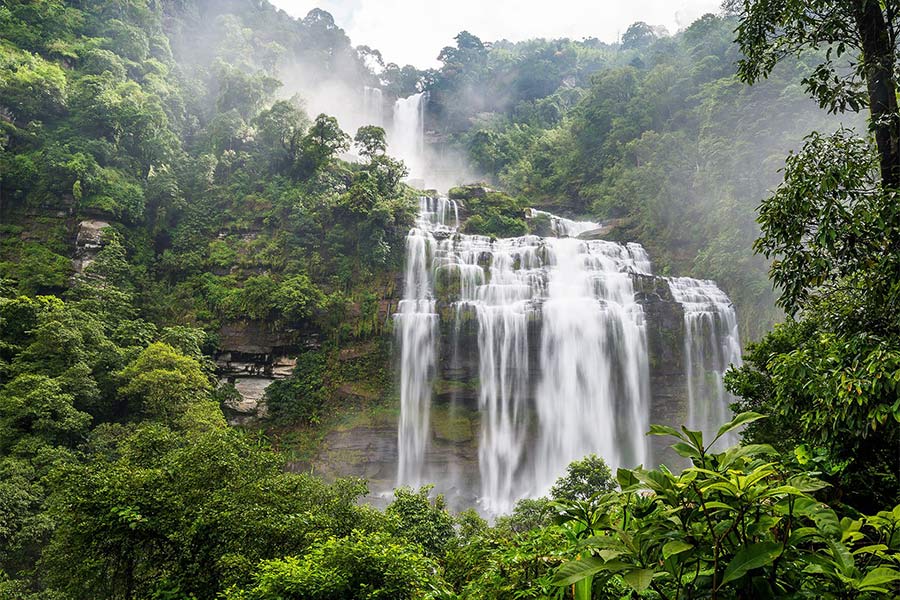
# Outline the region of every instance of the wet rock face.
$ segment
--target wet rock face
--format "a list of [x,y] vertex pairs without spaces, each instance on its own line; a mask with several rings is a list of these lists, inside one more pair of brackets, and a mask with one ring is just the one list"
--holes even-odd
[[92,262],[103,245],[102,234],[103,229],[110,226],[110,223],[106,221],[93,219],[87,219],[78,223],[76,230],[75,247],[73,263],[73,267],[76,273],[82,273],[87,266]]
[[253,355],[253,362],[264,364],[270,362],[271,358],[265,358],[287,353],[292,343],[291,336],[283,330],[273,330],[268,323],[261,321],[241,321],[224,324],[220,331],[220,345],[222,356],[231,355],[247,357]]
[[222,403],[224,411],[230,424],[245,424],[259,418],[266,417],[267,410],[264,398],[265,390],[274,380],[273,378],[261,377],[227,377],[220,380],[220,385],[232,385],[236,394],[226,396]]

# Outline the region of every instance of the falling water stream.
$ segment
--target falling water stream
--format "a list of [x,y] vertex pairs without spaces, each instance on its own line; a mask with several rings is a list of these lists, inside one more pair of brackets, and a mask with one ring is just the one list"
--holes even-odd
[[425,177],[424,142],[424,127],[425,93],[418,93],[408,97],[397,99],[393,108],[392,123],[388,132],[389,136],[388,143],[391,154],[401,159],[409,169],[409,177],[413,179],[421,179]]
[[[488,515],[509,512],[518,499],[545,494],[570,462],[596,452],[613,467],[637,465],[649,459],[646,441],[650,400],[647,338],[644,310],[635,298],[634,275],[651,275],[650,259],[640,245],[567,237],[598,228],[598,224],[563,219],[550,215],[556,237],[527,236],[499,239],[459,233],[459,205],[450,199],[422,197],[417,223],[408,236],[404,297],[395,321],[401,350],[401,406],[398,484],[422,484],[424,458],[429,441],[429,414],[437,369],[440,318],[451,319],[450,330],[473,318],[477,324],[479,438],[480,506]],[[739,363],[740,349],[733,306],[713,282],[673,277],[666,281],[684,313],[684,344],[689,426],[709,431],[726,420],[729,399],[722,388],[722,375],[731,363]]]
[[[680,277],[667,280],[673,296],[683,307],[685,333],[683,338],[688,399],[687,428],[702,431],[706,440],[711,440],[717,427],[729,419],[729,405],[735,400],[724,390],[723,379],[729,365],[741,365],[741,352],[736,315],[729,298],[711,281]],[[722,441],[723,445],[737,442],[736,434],[731,434]]]

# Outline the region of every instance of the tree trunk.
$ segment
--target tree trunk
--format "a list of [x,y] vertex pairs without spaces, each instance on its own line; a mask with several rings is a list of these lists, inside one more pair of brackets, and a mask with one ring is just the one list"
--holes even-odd
[[853,11],[863,50],[863,65],[869,99],[870,109],[877,148],[879,153],[882,182],[886,189],[900,190],[900,119],[898,115],[897,92],[897,83],[894,76],[894,65],[895,59],[887,22],[878,0],[853,0]]

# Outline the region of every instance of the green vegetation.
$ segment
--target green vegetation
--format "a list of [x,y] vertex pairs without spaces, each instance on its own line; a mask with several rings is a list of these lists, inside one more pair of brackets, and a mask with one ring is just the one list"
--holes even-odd
[[[900,204],[900,118],[897,107],[897,2],[728,2],[724,16],[705,16],[674,37],[637,22],[612,46],[592,39],[485,43],[464,31],[440,54],[441,68],[427,73],[384,62],[374,49],[353,46],[328,13],[317,9],[300,21],[256,2],[80,2],[9,0],[0,11],[0,600],[157,599],[296,600],[318,598],[602,599],[893,598],[900,594]],[[644,241],[661,266],[719,279],[741,308],[744,330],[759,335],[779,316],[764,273],[768,265],[786,321],[748,347],[745,365],[726,376],[739,413],[717,436],[740,430],[743,444],[722,450],[694,430],[654,426],[649,433],[674,437],[673,449],[690,465],[677,474],[664,467],[611,470],[597,455],[574,461],[545,498],[527,499],[490,525],[471,510],[453,516],[429,488],[399,488],[383,511],[366,505],[367,483],[294,472],[329,432],[396,418],[388,337],[405,234],[413,220],[414,195],[379,126],[363,126],[351,137],[331,115],[307,116],[301,99],[281,93],[280,66],[302,64],[310,81],[332,76],[353,86],[380,83],[389,96],[430,91],[429,118],[499,191],[477,184],[450,190],[468,212],[465,231],[491,236],[527,234],[524,208],[537,205],[613,223],[616,235]],[[236,390],[220,383],[213,360],[223,337],[253,326],[298,359],[291,375],[265,390],[269,415],[256,428],[229,427],[219,404]],[[475,419],[442,406],[435,409],[437,435],[452,444],[475,437]],[[833,127],[841,115],[868,109],[869,133]],[[810,111],[810,98],[837,117]],[[354,143],[360,162],[341,159]],[[437,390],[450,393],[458,382],[440,381]]]
[[496,237],[512,237],[524,235],[529,232],[529,227],[524,218],[524,213],[527,206],[523,201],[513,198],[506,194],[478,185],[471,185],[451,188],[448,195],[451,199],[464,201],[466,208],[473,214],[466,221],[464,229],[465,233],[485,235]]

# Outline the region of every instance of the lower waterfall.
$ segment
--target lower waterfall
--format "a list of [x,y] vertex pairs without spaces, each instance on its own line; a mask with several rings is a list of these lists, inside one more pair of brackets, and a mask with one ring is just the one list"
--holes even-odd
[[[518,499],[545,495],[570,462],[593,452],[603,457],[612,469],[652,461],[646,435],[651,407],[647,322],[635,278],[653,278],[649,257],[640,245],[570,237],[599,229],[596,223],[572,221],[537,211],[531,213],[550,218],[554,237],[525,236],[500,239],[460,233],[460,204],[446,198],[421,198],[417,223],[408,235],[403,299],[394,320],[400,351],[401,414],[399,423],[397,485],[417,485],[427,482],[452,485],[452,475],[445,470],[426,472],[425,465],[431,434],[430,416],[441,366],[452,358],[441,353],[466,354],[459,349],[447,350],[464,330],[472,330],[477,344],[477,366],[471,367],[471,379],[477,386],[478,435],[477,440],[477,503],[484,513],[492,515],[510,512]],[[728,403],[721,376],[731,363],[739,363],[740,349],[733,306],[713,282],[681,278],[661,279],[684,314],[684,354],[688,423],[696,428],[714,429],[727,419]]]
[[[687,382],[688,402],[688,412],[686,425],[689,429],[702,431],[706,442],[711,441],[718,426],[729,419],[729,406],[734,400],[726,391],[723,384],[724,375],[730,365],[741,366],[741,351],[735,310],[729,299],[712,281],[687,278],[669,278],[669,284],[674,297],[684,307],[684,328],[685,378]],[[738,441],[735,433],[726,436],[720,444],[732,444]]]

